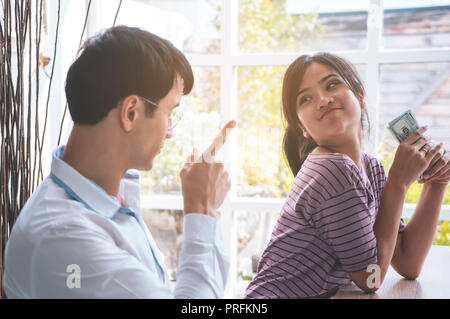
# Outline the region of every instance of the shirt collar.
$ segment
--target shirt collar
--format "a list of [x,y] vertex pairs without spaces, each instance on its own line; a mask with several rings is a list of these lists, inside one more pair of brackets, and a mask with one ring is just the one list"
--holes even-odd
[[[117,199],[110,195],[102,188],[91,180],[86,178],[68,164],[61,159],[64,150],[64,146],[60,146],[53,153],[51,168],[51,177],[58,185],[65,189],[66,192],[75,199],[82,203],[89,209],[99,214],[112,219],[118,211],[124,210],[124,212],[129,212],[130,208],[122,207]],[[139,174],[132,171],[128,171],[125,177],[127,179],[139,180]],[[120,190],[123,191],[122,180]],[[139,186],[134,190],[139,189]]]

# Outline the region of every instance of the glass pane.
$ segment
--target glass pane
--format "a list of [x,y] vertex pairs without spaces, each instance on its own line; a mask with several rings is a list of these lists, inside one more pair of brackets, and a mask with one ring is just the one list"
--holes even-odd
[[284,51],[335,50],[356,50],[366,48],[368,0],[358,0],[339,2],[326,0],[310,1],[282,0],[277,1],[261,0],[239,0],[239,50],[243,52],[280,52]]
[[[450,63],[411,63],[407,64],[385,64],[380,66],[380,85],[379,140],[379,155],[387,172],[391,164],[398,144],[386,128],[388,122],[410,108],[420,125],[430,125],[427,133],[433,140],[444,143],[448,149],[450,142],[450,130],[449,126],[450,120]],[[422,187],[415,182],[406,196],[406,202],[416,203]],[[444,204],[450,204],[450,187],[447,187]]]
[[282,153],[282,140],[284,132],[281,115],[281,90],[282,80],[286,67],[282,66],[265,66],[261,67],[242,67],[238,68],[238,141],[238,183],[238,196],[281,197],[286,196],[291,186],[293,177],[284,160]]
[[237,260],[238,264],[237,283],[235,298],[243,298],[246,289],[255,274],[254,270],[257,266],[257,262],[268,244],[275,224],[278,217],[278,213],[262,212],[256,212],[236,211],[237,217],[237,229],[238,235]]
[[[122,4],[117,18],[116,25],[125,25],[138,27],[158,35],[169,40],[178,48],[184,52],[207,53],[220,53],[220,10],[221,0],[125,0]],[[101,10],[99,20],[102,28],[106,28],[112,26],[117,9],[119,1],[101,0]]]
[[450,221],[448,220],[443,220],[439,222],[436,233],[433,243],[433,245],[441,245],[450,246]]
[[384,15],[383,46],[389,48],[418,48],[441,47],[450,46],[450,1],[413,0],[415,1],[405,1],[398,5],[399,1],[384,1]]
[[169,273],[169,278],[175,281],[178,264],[179,253],[181,248],[184,216],[182,211],[170,210],[160,210],[142,209],[142,216],[154,239],[158,247],[164,256],[164,263]]
[[141,190],[143,194],[153,193],[174,194],[179,194],[181,189],[181,185],[179,173],[187,158],[191,153],[194,147],[201,151],[209,145],[219,130],[220,126],[220,67],[198,67],[193,69],[195,80],[193,91],[182,99],[182,105],[184,112],[182,120],[174,129],[174,136],[170,139],[166,140],[164,148],[154,161],[154,165],[151,171],[147,172],[141,172],[142,179]]

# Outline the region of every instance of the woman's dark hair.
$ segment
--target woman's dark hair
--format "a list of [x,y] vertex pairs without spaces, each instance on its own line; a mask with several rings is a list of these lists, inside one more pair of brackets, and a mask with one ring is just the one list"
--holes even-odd
[[[356,70],[352,64],[346,60],[338,56],[328,53],[321,52],[313,55],[303,55],[296,59],[288,68],[284,76],[282,91],[282,109],[286,127],[283,142],[283,150],[291,170],[295,176],[299,171],[303,163],[311,152],[318,146],[312,137],[304,138],[302,129],[298,126],[301,124],[296,111],[296,100],[299,87],[307,68],[314,62],[320,63],[330,67],[336,71],[355,95],[361,100],[365,94],[365,90]],[[363,128],[365,127],[364,122],[367,121],[369,132],[370,128],[367,111],[364,107],[362,111],[361,123]]]
[[[66,95],[72,120],[76,123],[90,125],[98,123],[124,98],[130,95],[135,94],[156,102],[168,94],[173,86],[175,77],[177,73],[184,79],[184,94],[188,94],[192,90],[194,79],[192,69],[184,55],[168,41],[141,29],[122,26],[115,26],[87,40],[84,44],[80,55],[68,70],[65,86]],[[152,115],[155,107],[146,102],[148,114]]]

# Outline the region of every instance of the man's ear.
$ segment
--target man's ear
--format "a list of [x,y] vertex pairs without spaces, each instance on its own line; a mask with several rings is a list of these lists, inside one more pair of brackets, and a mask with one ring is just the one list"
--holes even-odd
[[138,108],[140,103],[142,103],[137,95],[130,95],[123,99],[119,104],[119,110],[120,122],[123,128],[126,132],[130,132],[132,130],[135,123],[138,117]]

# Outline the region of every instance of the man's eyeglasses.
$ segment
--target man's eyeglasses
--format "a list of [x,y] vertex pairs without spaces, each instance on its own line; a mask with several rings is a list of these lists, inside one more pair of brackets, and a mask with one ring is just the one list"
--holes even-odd
[[174,129],[180,122],[183,116],[183,109],[181,105],[177,107],[171,112],[159,107],[158,104],[148,99],[141,96],[139,97],[148,103],[158,108],[169,116],[170,124],[169,124],[171,129]]

